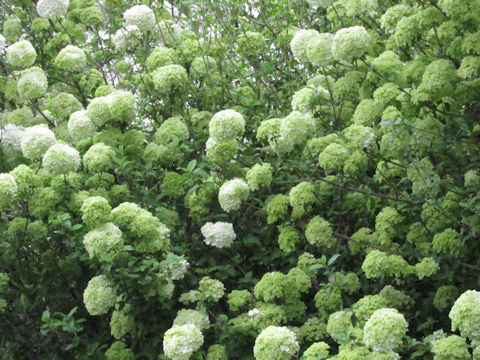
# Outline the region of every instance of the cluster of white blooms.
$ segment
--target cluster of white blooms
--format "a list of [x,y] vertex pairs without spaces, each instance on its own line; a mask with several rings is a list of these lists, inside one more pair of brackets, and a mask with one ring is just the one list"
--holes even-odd
[[165,260],[161,262],[161,269],[159,275],[163,276],[169,280],[179,280],[183,279],[187,271],[190,264],[183,256],[179,256],[169,252]]
[[463,337],[469,338],[476,341],[480,340],[480,292],[475,290],[468,290],[461,295],[455,302],[449,314],[452,324],[452,329],[454,332],[457,328]]
[[33,99],[41,97],[46,93],[48,85],[47,78],[45,74],[41,68],[37,67],[32,67],[28,69],[23,71],[17,83],[17,90],[20,97],[27,99]]
[[17,194],[18,188],[15,179],[12,175],[3,173],[5,174],[0,174],[0,211],[12,204]]
[[301,62],[307,62],[308,60],[306,52],[307,48],[307,44],[314,38],[320,34],[315,30],[309,30],[303,29],[296,32],[290,43],[290,47],[293,54],[295,58],[296,58]]
[[111,223],[106,223],[94,229],[89,232],[84,236],[83,243],[91,259],[92,258],[101,255],[111,255],[115,253],[114,248],[121,243],[122,233],[120,229],[115,225]]
[[218,200],[223,210],[227,212],[240,209],[241,203],[242,201],[247,199],[249,192],[248,184],[244,180],[237,178],[227,181],[220,187],[218,195]]
[[207,245],[211,245],[219,248],[230,247],[235,239],[236,235],[234,231],[232,223],[222,222],[218,222],[214,223],[208,222],[201,227],[202,234],[205,238],[204,241]]
[[109,146],[102,143],[98,143],[91,146],[88,151],[84,154],[83,158],[83,162],[86,169],[90,171],[95,171],[99,172],[109,170],[113,165],[113,158],[115,154],[113,149]]
[[15,152],[17,151],[21,151],[21,139],[23,135],[25,128],[23,127],[12,124],[6,124],[2,130],[0,127],[0,143],[3,150],[9,153]]
[[334,38],[333,34],[327,33],[321,33],[310,40],[307,44],[306,51],[306,55],[308,59],[313,65],[320,66],[327,66],[331,64],[333,60],[332,48],[333,38]]
[[280,137],[286,140],[290,144],[295,145],[300,144],[306,141],[308,137],[312,135],[315,129],[315,122],[311,115],[307,113],[302,113],[298,111],[292,111],[289,115],[282,120],[280,127]]
[[209,277],[203,277],[199,283],[199,290],[204,298],[208,301],[217,301],[224,296],[225,292],[225,288],[224,284],[220,281]]
[[142,35],[141,31],[138,26],[134,25],[129,25],[124,28],[119,29],[115,34],[112,39],[114,46],[117,51],[123,51],[131,49],[135,47],[138,43]]
[[256,339],[254,347],[254,355],[256,360],[290,360],[295,353],[299,350],[299,345],[294,332],[285,327],[270,326],[265,328]]
[[135,97],[131,92],[120,90],[119,91],[115,91],[105,96],[97,97],[91,100],[87,107],[87,112],[89,117],[96,126],[101,126],[111,120],[114,120],[120,122],[129,122],[134,119],[136,113],[135,106]]
[[184,67],[180,65],[176,64],[171,64],[160,67],[153,71],[152,76],[153,83],[156,90],[162,93],[167,93],[174,89],[179,88],[183,86],[187,83],[188,79],[187,73]]
[[381,352],[389,352],[393,351],[401,345],[404,336],[408,329],[408,324],[403,315],[393,308],[384,308],[375,311],[366,323],[364,327],[364,343],[374,351]]
[[173,326],[179,326],[187,324],[191,324],[195,325],[198,329],[202,330],[207,329],[210,325],[210,323],[208,315],[195,310],[189,309],[183,309],[178,311],[177,315],[173,322]]
[[153,11],[148,6],[144,5],[135,5],[124,12],[123,16],[126,24],[129,25],[134,25],[138,27],[142,32],[146,32],[152,30],[155,25],[155,15]]
[[68,145],[62,144],[56,144],[51,146],[44,155],[42,161],[43,168],[50,174],[55,175],[66,174],[70,172],[75,172],[78,168],[80,164],[81,159],[78,151],[74,148]]
[[166,356],[173,360],[188,360],[194,352],[202,346],[204,341],[203,335],[198,327],[192,324],[187,324],[183,325],[175,326],[165,332],[163,342],[163,349]]
[[88,312],[92,315],[101,315],[107,313],[110,308],[115,304],[116,297],[111,284],[108,280],[104,275],[94,276],[89,282],[83,294],[83,298],[85,306]]
[[27,40],[21,40],[9,46],[6,51],[6,57],[9,64],[15,67],[20,68],[25,68],[29,67],[33,65],[36,59],[36,52],[34,48],[31,43]]
[[76,141],[88,138],[92,136],[95,132],[96,128],[95,124],[90,119],[86,110],[81,110],[72,113],[69,118],[68,125],[67,124],[68,131],[72,139]]
[[51,18],[59,16],[63,16],[67,12],[69,4],[69,0],[39,0],[36,5],[37,11],[40,17],[47,18]]
[[218,142],[222,142],[230,140],[235,139],[243,134],[245,130],[245,121],[242,115],[236,111],[231,109],[227,109],[216,113],[211,119],[209,123],[209,134],[211,138]]
[[72,45],[68,45],[60,51],[55,59],[55,65],[59,68],[63,70],[72,71],[81,71],[85,67],[86,63],[86,55],[83,49]]
[[268,162],[263,164],[257,164],[247,171],[246,175],[246,179],[248,183],[249,188],[251,191],[255,191],[262,187],[265,187],[270,185],[272,181],[272,167]]
[[22,135],[20,144],[22,153],[25,158],[32,160],[36,160],[42,158],[48,149],[56,143],[56,139],[55,134],[44,125],[36,125],[32,127],[26,128]]
[[336,60],[350,61],[363,55],[368,49],[370,45],[371,37],[363,26],[352,26],[354,27],[345,28],[338,30],[333,39],[332,46],[332,54]]

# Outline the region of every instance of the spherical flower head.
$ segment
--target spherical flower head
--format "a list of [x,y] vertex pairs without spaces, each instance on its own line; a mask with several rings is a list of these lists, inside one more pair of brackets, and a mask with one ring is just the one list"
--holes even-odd
[[455,286],[451,285],[443,285],[438,288],[436,292],[434,297],[433,304],[438,310],[442,311],[448,307],[452,306],[455,301],[459,295],[459,290]]
[[59,94],[52,98],[49,107],[51,113],[54,114],[53,117],[58,117],[57,123],[63,122],[63,120],[68,119],[71,114],[77,111],[84,110],[82,105],[75,96],[69,93],[64,92],[60,92]]
[[280,299],[284,297],[284,285],[286,281],[286,275],[282,273],[278,272],[270,272],[264,274],[259,282],[255,285],[254,292],[256,298],[263,301],[267,302],[271,302],[276,299]]
[[132,350],[126,347],[124,343],[120,341],[115,341],[105,353],[106,359],[109,360],[134,360],[135,356]]
[[110,113],[113,119],[120,122],[127,123],[131,122],[135,117],[135,96],[131,92],[125,91],[119,90],[121,91],[116,91],[108,95]]
[[399,255],[391,254],[393,255],[388,255],[384,252],[377,250],[373,250],[367,254],[362,265],[362,269],[364,272],[366,277],[370,279],[375,278],[394,277],[398,278],[409,275],[413,272],[413,268]]
[[301,182],[290,190],[289,195],[290,204],[293,209],[292,213],[292,217],[297,218],[301,217],[314,202],[315,200],[314,187],[311,183],[307,182]]
[[413,8],[404,4],[400,4],[389,7],[381,17],[380,22],[381,27],[388,33],[394,33],[397,23],[403,18],[405,18],[412,14]]
[[165,175],[160,187],[163,194],[174,199],[182,198],[185,194],[184,180],[184,176],[175,172],[167,172]]
[[477,171],[475,170],[468,170],[464,175],[464,186],[467,187],[473,187],[478,188],[480,185],[480,179]]
[[315,217],[311,219],[306,228],[305,232],[305,236],[308,242],[312,245],[322,248],[329,248],[335,245],[336,240],[333,236],[333,231],[330,225],[326,220],[319,216],[315,216]]
[[195,325],[198,329],[203,330],[207,329],[210,325],[210,323],[208,315],[195,310],[189,309],[181,309],[177,314],[177,315],[173,322],[173,326],[179,326],[187,324],[191,324]]
[[50,18],[63,16],[67,12],[69,4],[69,0],[39,0],[36,5],[37,11],[40,17],[45,18]]
[[259,53],[265,49],[265,39],[261,33],[255,32],[247,31],[237,37],[237,41],[238,49],[239,53],[249,56],[253,56]]
[[327,328],[327,332],[332,338],[338,342],[341,342],[341,340],[346,338],[350,331],[353,326],[351,318],[353,313],[350,311],[338,311],[331,314],[328,319]]
[[117,309],[113,311],[111,318],[110,324],[111,332],[112,336],[116,339],[120,339],[133,330],[135,326],[134,319],[129,313],[130,309],[130,305],[126,305],[121,311]]
[[334,60],[332,52],[332,44],[334,35],[329,33],[321,33],[317,36],[315,36],[308,41],[306,48],[306,55],[308,59],[313,65],[318,66],[327,66],[331,64]]
[[350,61],[356,58],[360,58],[369,48],[371,39],[370,36],[364,27],[360,26],[352,26],[354,27],[345,28],[338,30],[333,39],[332,44],[332,54],[335,59],[341,61]]
[[387,307],[388,303],[384,296],[378,295],[367,295],[363,297],[353,304],[352,309],[354,313],[357,320],[357,326],[363,327],[370,318],[375,311]]
[[299,233],[295,228],[290,226],[287,226],[282,228],[279,234],[278,239],[278,243],[281,250],[288,253],[294,250],[295,250],[295,245],[299,242],[300,238]]
[[306,53],[307,45],[312,39],[320,34],[315,30],[307,30],[303,29],[296,32],[292,39],[290,43],[290,47],[293,54],[296,59],[301,62],[304,63],[308,62],[308,58]]
[[76,141],[92,137],[96,130],[96,126],[91,120],[88,115],[88,110],[81,110],[72,113],[69,118],[68,125],[68,131],[72,139]]
[[124,12],[123,17],[127,25],[133,25],[137,26],[142,32],[146,32],[152,30],[155,25],[156,20],[155,15],[152,9],[145,5],[135,5]]
[[321,360],[326,359],[329,355],[329,351],[330,347],[327,343],[323,342],[319,342],[312,344],[303,354],[302,359],[305,360]]
[[440,59],[433,62],[427,66],[423,74],[422,81],[414,93],[413,100],[414,102],[429,101],[429,100],[436,101],[445,96],[449,96],[453,92],[455,83],[458,75],[454,63],[449,60],[444,59]]
[[275,138],[280,135],[280,128],[282,120],[283,119],[277,118],[269,119],[261,122],[259,127],[258,127],[256,136],[258,140],[263,142],[268,141],[273,143]]
[[198,56],[193,59],[191,66],[191,72],[192,76],[196,79],[201,79],[205,77],[209,77],[212,73],[213,74],[217,72],[217,65],[215,59],[209,56]]
[[167,65],[160,67],[153,71],[151,75],[154,86],[156,90],[163,94],[168,93],[176,89],[179,89],[186,85],[188,78],[187,73],[184,67],[180,65],[176,64]]
[[21,40],[9,46],[6,50],[6,57],[9,64],[17,68],[27,68],[33,65],[36,59],[36,52],[34,48],[31,43],[27,40]]
[[267,224],[271,224],[276,222],[287,214],[290,203],[289,197],[285,195],[281,194],[277,194],[267,203],[266,207],[267,215],[268,213]]
[[43,157],[47,150],[56,143],[56,139],[54,133],[50,130],[44,125],[37,125],[25,129],[22,135],[20,144],[23,156],[28,159],[33,160],[37,160]]
[[257,164],[247,171],[246,175],[246,179],[250,190],[255,191],[262,187],[265,187],[270,185],[272,181],[272,167],[268,162],[263,164]]
[[375,133],[373,128],[361,125],[354,124],[344,129],[344,133],[347,145],[349,149],[356,150],[362,150],[371,147],[375,142]]
[[426,277],[429,277],[433,275],[438,272],[439,268],[439,264],[432,258],[428,257],[425,257],[419,262],[414,266],[414,271],[416,275],[420,280]]
[[304,87],[293,94],[291,104],[292,110],[301,112],[305,113],[311,110],[312,108],[314,92],[313,88],[309,87]]
[[299,343],[298,343],[294,332],[285,327],[270,326],[265,328],[256,339],[254,347],[254,355],[256,360],[290,360],[295,353],[299,350]]
[[324,169],[329,170],[336,171],[340,170],[345,163],[349,157],[349,153],[347,149],[343,145],[335,143],[332,143],[325,148],[320,154],[318,158],[319,163]]
[[227,109],[216,113],[211,119],[209,123],[209,130],[210,138],[218,142],[222,142],[229,141],[235,139],[243,134],[245,130],[245,121],[242,115],[236,111],[231,109]]
[[204,277],[199,283],[199,290],[207,301],[217,301],[224,296],[225,290],[223,283],[218,280],[212,279],[208,277]]
[[91,100],[87,107],[87,114],[94,124],[98,126],[102,126],[112,118],[112,115],[110,111],[110,106],[112,98],[107,96],[100,96],[102,97],[97,97]]
[[2,210],[12,205],[14,201],[17,194],[18,189],[17,184],[14,177],[9,174],[4,173],[0,175],[0,209]]
[[221,345],[217,344],[210,346],[207,353],[206,360],[228,360],[227,351],[225,347]]
[[112,209],[108,202],[108,200],[101,196],[94,196],[86,199],[83,203],[81,209],[82,219],[86,225],[92,228],[97,227],[107,222],[110,217],[110,213]]
[[403,338],[408,330],[408,324],[403,315],[393,308],[384,308],[375,311],[366,323],[364,327],[364,343],[374,351],[381,352],[389,352],[394,350],[401,346]]
[[141,31],[138,26],[134,25],[127,25],[126,27],[118,30],[113,37],[112,41],[116,50],[120,52],[127,50],[130,50],[136,47],[142,35]]
[[162,145],[167,145],[173,142],[174,140],[183,141],[187,140],[190,136],[188,128],[184,120],[180,116],[176,116],[167,119],[162,123],[158,129],[155,134],[155,138],[156,142]]
[[460,360],[468,360],[472,359],[472,358],[468,350],[468,347],[465,339],[457,335],[452,335],[447,337],[435,340],[432,346],[431,350],[435,355],[433,360],[449,360],[453,359]]
[[378,4],[376,0],[346,0],[344,3],[347,17],[355,17],[359,15],[367,15],[371,16],[375,14],[375,10],[378,8]]
[[227,162],[231,160],[237,153],[238,149],[238,145],[236,139],[231,140],[223,142],[218,142],[211,138],[209,138],[206,143],[206,155],[211,161],[215,163],[222,164]]
[[86,56],[84,50],[76,46],[68,45],[60,51],[55,59],[55,65],[60,69],[73,72],[79,72],[85,67],[86,63]]
[[179,256],[172,253],[168,253],[165,260],[160,263],[161,267],[159,274],[169,280],[180,280],[184,278],[190,264],[183,256]]
[[105,171],[113,167],[113,158],[115,154],[111,147],[102,143],[98,143],[91,146],[88,151],[84,154],[83,159],[84,165],[87,170],[94,172],[100,172]]
[[111,223],[106,223],[97,227],[89,232],[84,236],[83,243],[90,257],[91,258],[104,255],[110,256],[116,253],[118,245],[120,245],[122,241],[122,233],[118,227]]
[[254,298],[250,291],[246,290],[233,290],[232,292],[228,294],[228,304],[231,311],[237,311],[248,306],[249,304],[253,302]]
[[204,340],[203,336],[199,328],[192,324],[184,324],[186,325],[174,326],[165,332],[163,342],[163,349],[166,356],[173,360],[188,360],[194,352],[200,348],[203,344]]
[[[152,71],[160,67],[167,65],[171,65],[179,62],[178,56],[175,50],[176,49],[161,46],[156,48],[151,52],[147,58],[146,63],[148,71]],[[193,63],[192,66],[193,68]]]
[[208,221],[201,229],[202,235],[205,237],[204,242],[209,245],[219,248],[227,248],[231,246],[236,237],[233,227],[232,223],[220,222],[212,223]]
[[459,254],[462,249],[462,242],[458,233],[458,232],[452,229],[447,229],[442,232],[434,235],[432,243],[432,247],[434,251],[438,253],[449,254],[454,256]]
[[48,85],[47,77],[41,68],[37,67],[33,67],[26,70],[22,71],[21,75],[17,83],[17,90],[20,97],[26,99],[35,99],[41,97],[46,93]]
[[280,136],[285,139],[290,143],[294,145],[304,143],[313,133],[315,129],[315,122],[311,115],[307,113],[302,113],[298,111],[293,111],[281,121],[280,132]]
[[218,200],[221,206],[224,211],[229,212],[233,210],[240,210],[241,202],[247,199],[249,195],[249,189],[247,184],[244,180],[237,178],[227,181],[220,187],[218,195]]
[[475,290],[468,290],[461,295],[455,302],[449,314],[452,324],[452,331],[459,330],[461,335],[472,340],[478,340],[480,337],[480,292]]
[[81,160],[79,153],[76,149],[68,145],[62,144],[56,144],[51,146],[44,155],[42,161],[42,166],[49,174],[54,175],[59,175],[77,171],[80,164]]
[[108,310],[115,304],[116,297],[111,284],[108,280],[104,275],[99,275],[94,277],[89,281],[87,286],[83,294],[83,298],[85,306],[88,312],[92,315],[102,315],[108,312]]

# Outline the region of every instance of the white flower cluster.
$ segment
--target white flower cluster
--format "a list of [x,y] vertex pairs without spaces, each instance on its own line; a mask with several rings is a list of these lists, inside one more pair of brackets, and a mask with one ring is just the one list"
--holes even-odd
[[290,43],[290,47],[293,54],[299,61],[303,63],[308,61],[307,54],[306,55],[307,44],[314,38],[320,34],[315,30],[309,30],[303,29],[296,32]]
[[131,49],[135,47],[138,43],[141,37],[141,32],[140,28],[136,25],[128,25],[124,28],[120,28],[115,34],[112,39],[114,46],[117,51],[123,51]]
[[237,178],[227,181],[220,187],[218,196],[218,200],[223,210],[227,212],[240,209],[241,202],[247,198],[249,194],[249,190],[248,185],[244,180]]
[[354,27],[345,28],[338,30],[333,39],[332,46],[332,53],[335,59],[338,60],[350,61],[363,55],[368,49],[370,45],[371,37],[363,26],[352,26]]
[[78,151],[74,148],[68,145],[62,144],[56,144],[51,146],[44,155],[42,161],[43,168],[50,174],[55,175],[66,174],[70,172],[75,172],[78,168],[80,164],[81,159]]
[[229,160],[237,153],[237,138],[243,135],[245,128],[245,121],[242,115],[236,111],[231,109],[227,109],[216,113],[209,122],[209,138],[206,145],[207,149],[207,155],[212,161],[219,162]]
[[69,4],[69,0],[39,0],[36,5],[37,11],[40,17],[47,18],[51,18],[59,16],[63,16],[67,12]]
[[33,65],[36,59],[36,52],[34,48],[31,43],[27,40],[21,40],[9,46],[6,51],[6,56],[8,63],[15,67],[20,68],[25,68],[29,67]]
[[203,335],[198,327],[192,324],[186,324],[184,325],[174,326],[165,332],[163,342],[163,349],[166,356],[173,360],[188,360],[194,352],[202,346],[204,341]]
[[4,151],[8,153],[12,153],[17,151],[21,151],[21,139],[26,128],[12,124],[6,124],[4,128],[0,130],[0,143]]
[[201,231],[203,236],[205,237],[204,242],[208,245],[214,246],[218,248],[230,247],[235,239],[236,235],[234,231],[232,223],[222,222],[218,222],[214,223],[208,222],[202,226]]
[[36,125],[32,127],[26,128],[22,135],[20,144],[22,152],[24,157],[31,160],[36,160],[42,158],[48,149],[56,143],[56,139],[55,134],[44,125]]
[[22,71],[21,75],[17,83],[17,89],[18,93],[22,98],[27,99],[33,99],[41,97],[46,93],[48,85],[47,78],[45,74],[41,68],[37,67],[33,67],[26,70]]
[[89,232],[84,236],[83,243],[91,259],[92,258],[101,255],[105,254],[110,255],[114,253],[113,249],[121,243],[122,233],[120,229],[114,224],[109,222],[102,225]]
[[84,289],[83,297],[84,303],[87,310],[91,315],[101,315],[107,313],[110,308],[115,304],[116,297],[111,284],[108,280],[104,275],[100,275],[94,277],[89,281],[85,290]]
[[142,32],[146,32],[152,30],[155,25],[155,15],[153,11],[148,6],[144,5],[135,5],[124,12],[123,16],[126,24],[130,26],[133,25],[138,27]]
[[461,295],[455,302],[449,314],[452,324],[452,329],[454,332],[457,328],[463,337],[469,338],[473,340],[480,340],[480,292],[475,290],[468,290]]
[[406,333],[408,329],[408,324],[403,315],[393,308],[384,308],[375,311],[366,323],[364,327],[364,343],[374,351],[381,352],[392,352],[402,344],[403,337]]
[[293,355],[299,350],[299,344],[294,333],[286,327],[268,326],[270,327],[265,328],[256,339],[254,347],[254,355],[256,360],[290,360]]
[[187,271],[190,264],[183,256],[179,256],[172,253],[167,254],[167,259],[161,262],[161,269],[159,275],[163,276],[169,280],[179,280],[183,279]]
[[81,110],[72,113],[69,118],[68,125],[67,124],[68,131],[72,139],[76,141],[91,137],[95,133],[96,127],[94,123],[93,123],[88,115],[87,110]]
[[83,49],[76,46],[71,45],[67,45],[66,47],[61,50],[55,59],[55,65],[59,68],[63,70],[72,71],[81,71],[85,67],[86,63],[86,55]]
[[14,177],[12,175],[3,173],[5,174],[0,174],[0,211],[12,204],[16,196],[18,191],[18,187]]

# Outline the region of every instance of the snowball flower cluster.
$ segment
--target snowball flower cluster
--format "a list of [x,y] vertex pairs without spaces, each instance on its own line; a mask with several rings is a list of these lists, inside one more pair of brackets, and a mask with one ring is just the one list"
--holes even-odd
[[84,165],[87,170],[99,172],[109,170],[113,165],[113,158],[115,154],[111,147],[102,143],[98,143],[91,146],[88,151],[84,154],[83,159]]
[[138,26],[134,25],[129,25],[124,28],[119,29],[115,34],[112,39],[114,46],[117,51],[123,51],[131,49],[135,47],[138,43],[142,35],[142,34]]
[[42,161],[43,168],[50,174],[55,175],[66,174],[70,172],[75,172],[78,168],[81,161],[79,153],[76,149],[70,146],[62,144],[56,144],[51,146],[44,155]]
[[76,141],[83,139],[89,138],[95,133],[96,127],[94,123],[90,119],[86,110],[81,110],[72,113],[69,118],[68,125],[67,124],[68,131],[72,139]]
[[59,16],[63,16],[67,12],[69,4],[69,0],[39,0],[36,5],[37,11],[40,17],[47,18],[51,18]]
[[88,198],[84,200],[80,210],[82,214],[82,219],[86,225],[90,227],[94,227],[98,226],[107,222],[110,216],[111,208],[108,202],[108,200],[101,196],[94,196]]
[[37,125],[25,129],[22,135],[20,144],[23,156],[28,159],[33,160],[41,159],[48,149],[56,143],[56,138],[53,132],[44,125]]
[[199,290],[207,301],[217,301],[224,296],[225,290],[223,283],[218,280],[213,279],[208,277],[204,277],[199,283]]
[[408,324],[403,315],[393,308],[384,308],[375,311],[366,323],[364,327],[364,341],[367,346],[378,352],[388,352],[393,351],[402,344],[403,337],[406,333],[408,329]]
[[121,310],[115,310],[113,311],[110,323],[111,333],[116,339],[120,339],[128,333],[134,329],[135,325],[133,316],[129,315],[130,307],[131,306],[127,305]]
[[316,216],[310,220],[305,231],[305,236],[308,242],[312,245],[324,248],[329,248],[333,246],[336,241],[333,235],[333,231],[329,224],[326,220],[319,216]]
[[159,275],[163,276],[169,280],[179,280],[183,279],[187,271],[190,264],[183,256],[179,256],[169,252],[165,260],[161,262],[161,269]]
[[167,93],[172,90],[180,88],[186,85],[188,78],[187,73],[184,67],[180,65],[176,64],[171,64],[160,67],[153,71],[151,75],[155,89],[161,93]]
[[468,360],[472,359],[472,358],[468,350],[468,347],[465,339],[457,335],[452,335],[447,337],[435,340],[432,346],[432,351],[435,355],[434,360],[449,360],[453,359],[460,360]]
[[455,302],[449,314],[452,324],[452,330],[454,331],[458,329],[463,337],[469,338],[473,340],[480,340],[480,292],[475,290],[468,290],[461,295]]
[[18,188],[15,179],[12,175],[3,173],[5,174],[0,174],[0,209],[2,210],[12,204],[17,194]]
[[60,69],[75,72],[81,71],[85,67],[86,63],[86,56],[84,50],[76,46],[68,45],[60,51],[55,59],[55,65]]
[[37,67],[32,67],[28,69],[23,71],[17,83],[17,90],[20,97],[27,99],[33,99],[41,97],[46,93],[48,85],[47,78],[45,74],[41,68]]
[[306,55],[308,59],[313,65],[320,66],[326,66],[330,65],[333,61],[332,46],[334,35],[329,33],[322,33],[316,36],[315,36],[307,43],[306,50]]
[[256,360],[290,360],[293,355],[299,350],[299,344],[294,333],[286,327],[269,326],[262,331],[255,341],[254,350],[254,355]]
[[135,5],[124,12],[123,16],[126,24],[131,26],[132,25],[137,26],[142,32],[146,32],[152,30],[155,25],[155,15],[152,9],[145,5]]
[[83,298],[85,306],[88,312],[92,315],[101,315],[107,313],[110,308],[115,304],[116,297],[111,284],[108,280],[104,275],[94,276],[89,282],[83,294]]
[[131,349],[127,348],[126,344],[120,341],[115,341],[105,353],[106,359],[109,360],[133,360],[135,359],[135,355]]
[[165,332],[163,342],[164,354],[173,360],[188,360],[194,352],[202,346],[204,341],[203,335],[198,327],[192,324],[184,324],[186,325],[174,326]]
[[6,56],[8,63],[15,67],[20,68],[25,68],[29,67],[33,65],[36,59],[36,52],[34,48],[31,43],[27,40],[21,40],[9,46],[6,50]]
[[293,146],[299,144],[304,143],[308,137],[312,135],[315,129],[315,122],[311,115],[307,113],[302,113],[298,111],[292,111],[288,116],[282,119],[280,127],[280,136]]
[[178,311],[177,315],[173,322],[173,326],[178,326],[187,324],[191,324],[195,325],[198,329],[202,330],[207,329],[210,325],[210,323],[208,315],[195,310],[189,309],[183,309]]
[[223,210],[227,212],[240,209],[241,202],[247,199],[249,194],[249,189],[247,184],[244,180],[237,178],[225,182],[220,188],[218,195],[218,200]]
[[83,243],[91,259],[96,256],[107,255],[112,255],[115,251],[115,247],[121,243],[122,237],[122,233],[118,227],[111,223],[105,223],[90,231],[84,236]]
[[247,171],[246,175],[246,179],[250,190],[255,191],[262,187],[269,186],[272,181],[272,167],[268,162],[263,164],[257,164]]
[[227,109],[216,113],[211,119],[209,123],[209,134],[212,139],[218,142],[222,142],[230,140],[235,139],[243,134],[245,130],[245,121],[242,115],[235,110]]
[[301,62],[307,62],[308,60],[306,53],[307,45],[309,42],[319,34],[316,30],[303,30],[303,29],[296,32],[290,43],[290,47],[292,51],[294,56]]
[[236,235],[234,231],[232,223],[220,222],[213,223],[208,221],[201,229],[202,234],[205,238],[204,241],[207,245],[211,245],[219,248],[230,247],[235,239]]
[[313,344],[303,353],[303,355],[302,359],[305,358],[304,360],[320,360],[328,358],[330,346],[324,342],[318,342]]
[[301,217],[309,207],[313,204],[315,200],[314,187],[311,183],[307,182],[301,182],[290,190],[289,196],[290,204],[293,209],[292,213],[292,217],[297,218]]
[[332,52],[334,59],[342,61],[350,61],[363,55],[368,49],[370,45],[370,36],[364,27],[360,26],[352,26],[354,27],[345,28],[338,30],[333,39],[332,46]]

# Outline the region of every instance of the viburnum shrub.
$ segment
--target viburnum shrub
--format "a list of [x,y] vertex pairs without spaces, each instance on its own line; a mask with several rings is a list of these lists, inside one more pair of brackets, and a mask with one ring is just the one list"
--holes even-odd
[[476,0],[358,0],[244,1],[0,0],[0,359],[315,360],[480,359],[480,2]]

